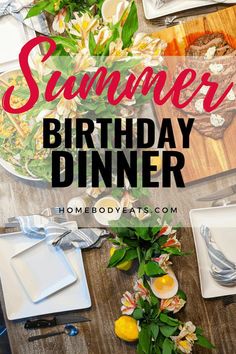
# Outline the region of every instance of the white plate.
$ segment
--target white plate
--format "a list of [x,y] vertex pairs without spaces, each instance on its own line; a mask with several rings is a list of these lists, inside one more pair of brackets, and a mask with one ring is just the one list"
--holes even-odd
[[81,250],[72,249],[65,252],[67,259],[77,275],[78,281],[66,288],[38,303],[34,303],[29,299],[17,276],[10,263],[10,259],[17,253],[21,252],[39,242],[38,241],[28,238],[21,233],[13,233],[11,234],[5,234],[0,236],[0,273],[7,316],[9,320],[14,320],[54,313],[70,311],[88,308],[91,306],[91,301],[86,279],[82,257]]
[[[155,0],[143,0],[143,4],[145,16],[149,20],[168,15],[178,12],[199,7],[201,7],[209,5],[217,5],[217,2],[213,0],[179,0],[166,0],[166,3],[160,8],[156,8],[155,5]],[[226,0],[228,1],[224,1],[224,3],[228,4],[232,4],[236,3],[236,0]]]
[[11,264],[28,295],[33,302],[38,302],[68,286],[75,282],[77,280],[77,276],[71,267],[63,251],[59,247],[55,247],[45,241],[47,240],[42,240],[31,247],[15,255],[11,259]]
[[18,61],[18,57],[21,49],[22,49],[23,45],[36,36],[35,31],[24,25],[19,21],[16,20],[13,16],[9,15],[4,16],[0,17],[0,45],[1,49],[0,62],[0,72],[1,72],[13,69],[19,65]]
[[38,182],[43,180],[41,179],[23,175],[17,172],[14,166],[10,163],[0,157],[0,164],[6,171],[15,176],[22,179],[29,181],[36,181]]
[[190,217],[194,238],[198,262],[202,296],[205,298],[211,298],[236,294],[236,285],[232,287],[225,287],[218,284],[211,276],[210,271],[211,262],[209,258],[207,248],[204,240],[200,233],[200,229],[201,225],[205,225],[209,227],[218,246],[222,251],[231,261],[236,262],[236,255],[235,251],[236,247],[236,205],[232,205],[230,206],[196,209],[190,211]]

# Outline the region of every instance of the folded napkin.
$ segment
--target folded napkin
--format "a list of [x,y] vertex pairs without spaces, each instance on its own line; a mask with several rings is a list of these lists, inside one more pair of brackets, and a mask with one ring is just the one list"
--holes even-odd
[[223,253],[218,247],[216,243],[211,234],[210,229],[206,226],[202,225],[200,231],[201,234],[205,241],[208,250],[208,254],[210,258],[212,263],[211,268],[211,274],[215,281],[224,286],[232,286],[236,285],[236,264],[227,259],[227,257]]
[[11,15],[23,24],[37,32],[41,33],[45,35],[49,35],[49,31],[46,19],[44,15],[44,14],[27,19],[25,19],[27,15],[29,9],[32,3],[33,3],[32,0],[0,0],[0,16],[9,15]]
[[59,246],[63,249],[66,249],[74,247],[83,249],[88,248],[99,248],[102,244],[105,239],[109,234],[106,230],[93,228],[93,229],[84,228],[78,229],[76,222],[68,222],[58,223],[53,221],[53,217],[48,218],[42,215],[31,215],[29,216],[21,216],[14,218],[19,222],[22,232],[27,236],[31,238],[35,238],[42,239],[47,238],[54,245]]

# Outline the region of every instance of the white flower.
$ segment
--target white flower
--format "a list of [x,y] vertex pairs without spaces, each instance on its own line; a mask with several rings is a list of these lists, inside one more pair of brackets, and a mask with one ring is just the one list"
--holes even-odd
[[81,71],[91,71],[95,68],[96,62],[96,60],[92,57],[90,55],[87,48],[84,48],[75,56],[74,61],[75,65],[74,69],[74,73],[77,73]]
[[139,33],[135,36],[134,41],[132,47],[131,46],[130,51],[133,55],[140,56],[148,56],[152,58],[154,57],[158,57],[166,47],[166,43],[165,43],[160,39],[148,34],[144,33]]
[[182,325],[179,327],[180,331],[179,335],[170,337],[175,344],[176,348],[177,348],[183,353],[184,353],[188,354],[192,352],[192,348],[194,343],[197,339],[197,337],[195,333],[196,329],[195,325],[190,321],[188,322],[186,322],[182,327]]
[[66,27],[65,19],[67,12],[65,8],[64,8],[59,11],[59,12],[55,17],[53,22],[52,27],[54,31],[60,33],[60,34],[64,32]]
[[110,43],[109,48],[109,55],[107,58],[106,62],[111,62],[117,59],[121,59],[127,56],[128,54],[128,53],[127,49],[122,49],[123,47],[123,43],[121,39],[119,37],[117,40]]
[[115,14],[112,17],[112,22],[114,25],[118,23],[122,17],[124,13],[128,7],[129,6],[129,2],[127,1],[120,1],[122,2],[118,3]]
[[43,56],[38,53],[36,53],[33,57],[32,59],[33,65],[34,70],[36,70],[40,78],[42,78],[44,76],[49,74],[52,70],[49,66],[48,61],[46,61],[42,62],[42,60]]
[[78,97],[76,97],[70,100],[65,99],[63,95],[57,105],[57,113],[61,116],[65,118],[70,117],[76,117],[77,107],[80,102]]
[[92,32],[98,27],[99,23],[98,19],[96,18],[91,17],[88,13],[83,14],[80,18],[76,12],[75,15],[75,19],[73,19],[69,22],[68,26],[70,33],[76,36],[81,37],[82,37],[83,40],[87,39],[89,32]]
[[99,31],[97,35],[95,36],[95,40],[97,45],[104,46],[110,38],[112,34],[112,32],[109,28],[108,26],[103,26]]
[[121,19],[127,9],[129,5],[129,2],[125,0],[105,0],[102,5],[101,12],[104,23],[111,23],[114,25],[118,23]]

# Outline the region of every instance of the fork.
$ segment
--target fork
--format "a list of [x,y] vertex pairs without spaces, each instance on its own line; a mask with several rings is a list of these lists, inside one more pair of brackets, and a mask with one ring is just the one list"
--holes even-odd
[[169,26],[180,23],[182,21],[176,21],[176,20],[189,17],[192,16],[198,16],[210,13],[215,11],[215,4],[214,6],[213,4],[214,8],[210,7],[205,8],[198,11],[195,8],[195,12],[194,10],[185,11],[184,13],[171,16],[166,16],[151,20],[151,23],[157,25],[158,27]]

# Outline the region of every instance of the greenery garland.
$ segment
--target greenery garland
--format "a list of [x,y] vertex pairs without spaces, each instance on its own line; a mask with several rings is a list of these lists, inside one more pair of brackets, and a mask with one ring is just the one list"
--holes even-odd
[[[138,222],[131,219],[130,223],[130,227],[116,227],[112,229],[113,236],[110,240],[115,248],[109,261],[108,267],[118,267],[119,269],[128,270],[131,266],[131,261],[137,260],[138,264],[138,279],[135,284],[133,293],[127,292],[123,295],[121,311],[123,315],[115,323],[115,332],[118,337],[126,341],[138,341],[137,348],[137,354],[168,354],[191,353],[194,345],[196,344],[209,349],[215,348],[205,337],[201,328],[197,327],[190,322],[183,323],[176,318],[175,314],[182,309],[186,302],[186,297],[185,293],[177,288],[176,291],[171,298],[165,297],[161,299],[154,294],[151,283],[153,279],[157,279],[162,280],[168,274],[173,275],[170,267],[171,263],[170,260],[173,255],[181,256],[186,254],[181,251],[181,244],[176,235],[178,227],[172,227],[166,222],[165,218],[154,227],[149,225],[148,221],[142,222]],[[122,219],[118,223],[122,224]]]

